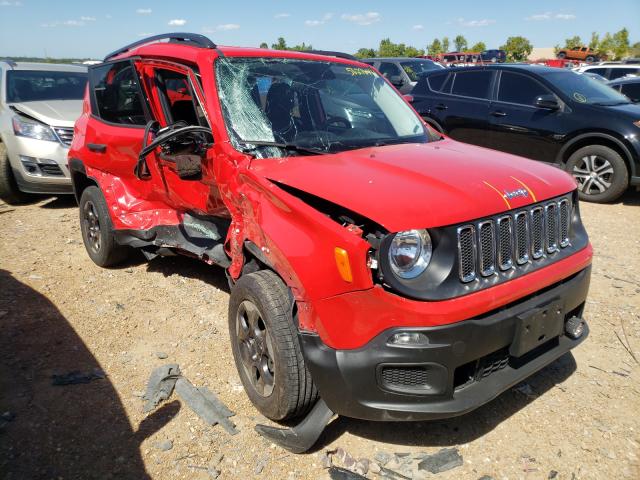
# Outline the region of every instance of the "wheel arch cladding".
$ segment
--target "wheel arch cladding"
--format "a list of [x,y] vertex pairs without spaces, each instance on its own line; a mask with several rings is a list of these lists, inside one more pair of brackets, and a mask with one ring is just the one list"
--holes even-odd
[[624,161],[628,169],[630,175],[636,175],[636,170],[635,165],[629,148],[619,139],[613,135],[606,133],[595,132],[578,135],[567,143],[560,152],[558,158],[558,163],[565,165],[572,154],[584,146],[599,145],[604,146],[612,149],[618,153]]
[[82,161],[78,159],[73,158],[69,160],[69,168],[75,199],[79,203],[83,191],[89,186],[98,186],[98,183],[94,179],[87,176],[85,167]]

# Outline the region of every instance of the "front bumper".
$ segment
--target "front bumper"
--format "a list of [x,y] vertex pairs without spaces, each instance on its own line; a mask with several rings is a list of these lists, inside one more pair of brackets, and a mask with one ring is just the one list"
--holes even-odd
[[[564,322],[574,316],[581,317],[589,286],[591,266],[544,290],[485,315],[452,324],[434,327],[393,328],[379,334],[363,347],[352,350],[336,350],[325,345],[318,335],[303,333],[299,335],[306,363],[320,394],[331,410],[340,415],[368,420],[402,421],[444,418],[464,414],[488,402],[506,390],[558,358],[582,342],[588,336],[588,327],[579,339],[573,340],[564,334]],[[417,347],[388,345],[389,338],[398,331],[416,331],[424,333],[429,339],[428,345]],[[529,344],[530,351],[523,352],[521,331],[526,322],[539,340]],[[555,317],[563,332],[548,328],[549,335],[543,339],[539,329],[548,315]]]
[[7,135],[5,139],[9,159],[16,182],[20,190],[27,193],[43,193],[48,194],[73,193],[70,175],[67,164],[67,155],[69,150],[67,146],[59,142],[40,140],[12,135]]

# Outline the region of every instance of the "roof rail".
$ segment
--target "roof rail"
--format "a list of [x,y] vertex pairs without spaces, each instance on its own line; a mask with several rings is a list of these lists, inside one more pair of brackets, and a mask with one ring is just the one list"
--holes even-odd
[[312,54],[328,56],[345,59],[357,61],[359,60],[356,57],[350,54],[341,52],[334,51],[314,50],[301,50],[298,52],[304,53],[308,53]]
[[0,59],[0,62],[3,62],[8,64],[12,69],[17,66],[17,64],[14,60],[10,59]]
[[191,33],[167,33],[148,37],[132,43],[105,56],[104,61],[107,61],[112,58],[142,45],[168,39],[170,43],[181,43],[202,48],[216,49],[217,45],[204,35]]

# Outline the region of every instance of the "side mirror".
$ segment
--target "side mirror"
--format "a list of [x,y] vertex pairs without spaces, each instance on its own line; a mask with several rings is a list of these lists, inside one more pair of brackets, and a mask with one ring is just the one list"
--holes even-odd
[[391,84],[397,87],[401,87],[404,85],[404,81],[401,75],[394,75],[389,77],[389,80]]
[[539,108],[543,109],[552,110],[556,110],[560,109],[560,105],[558,101],[554,95],[550,94],[539,95],[535,100],[534,105]]

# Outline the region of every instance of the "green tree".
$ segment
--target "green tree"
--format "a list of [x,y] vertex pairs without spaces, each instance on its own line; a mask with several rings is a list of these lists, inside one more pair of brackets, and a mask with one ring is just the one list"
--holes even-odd
[[594,51],[598,49],[600,43],[599,34],[596,32],[592,32],[590,44],[589,42],[589,48]]
[[313,50],[313,49],[312,45],[307,45],[303,42],[302,44],[296,45],[286,49],[290,50],[297,51],[306,51]]
[[261,43],[259,48],[264,49],[268,49],[269,47],[267,43],[263,42]]
[[449,52],[450,46],[450,42],[448,37],[444,37],[442,40],[442,49],[444,53],[445,53]]
[[607,31],[599,43],[596,53],[600,56],[610,56],[615,48],[615,44],[613,36]]
[[584,46],[580,36],[577,36],[577,35],[572,37],[565,39],[565,43],[564,48],[569,49],[575,48]]
[[272,44],[271,48],[275,50],[287,50],[288,48],[285,40],[283,37],[279,37],[276,44]]
[[441,41],[439,39],[435,38],[431,44],[427,47],[427,50],[428,54],[434,56],[443,53],[443,49]]
[[403,56],[410,57],[416,57],[423,56],[426,52],[422,49],[418,49],[412,46],[406,46]]
[[627,56],[629,51],[630,45],[629,38],[629,34],[628,29],[624,28],[617,32],[613,36],[613,48],[612,48],[615,59],[619,60]]
[[361,58],[373,58],[377,56],[377,54],[375,49],[367,48],[360,48],[355,54],[356,57]]
[[484,42],[480,41],[473,45],[469,50],[469,51],[474,52],[481,52],[485,50],[487,50],[486,44]]
[[404,45],[396,44],[392,42],[389,38],[387,38],[380,41],[378,52],[378,55],[382,57],[393,57],[402,56],[404,48]]
[[454,40],[456,51],[461,52],[466,50],[468,46],[468,44],[466,38],[462,35],[457,35]]
[[640,42],[637,42],[631,46],[630,49],[630,55],[635,58],[636,57],[640,57]]
[[526,60],[533,48],[529,40],[521,36],[508,37],[505,44],[499,48],[506,51],[507,57],[510,61],[520,62]]

